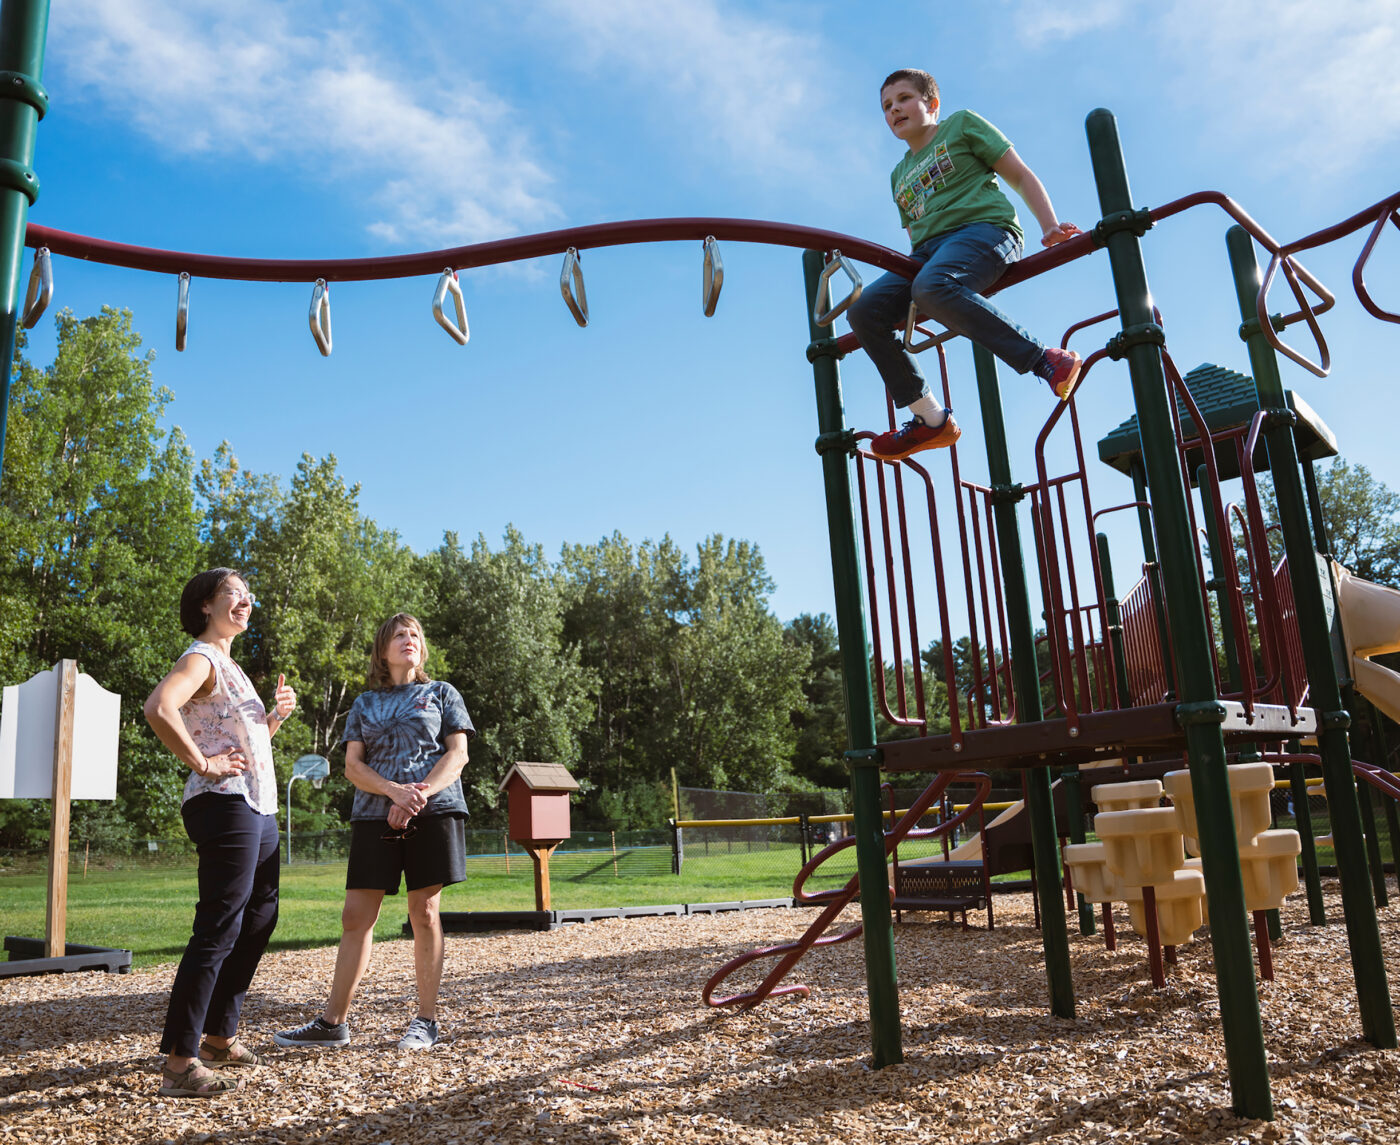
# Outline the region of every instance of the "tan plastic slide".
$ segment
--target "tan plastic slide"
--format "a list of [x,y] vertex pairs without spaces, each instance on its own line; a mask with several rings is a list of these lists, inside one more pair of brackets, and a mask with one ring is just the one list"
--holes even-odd
[[1344,566],[1332,561],[1344,639],[1350,655],[1350,671],[1358,691],[1393,720],[1400,721],[1400,674],[1370,661],[1370,657],[1400,650],[1400,592],[1353,576]]

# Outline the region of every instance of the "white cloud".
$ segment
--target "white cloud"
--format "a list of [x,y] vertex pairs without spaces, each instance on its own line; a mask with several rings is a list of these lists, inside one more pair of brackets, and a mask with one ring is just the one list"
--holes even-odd
[[1026,5],[1017,15],[1016,24],[1020,37],[1029,43],[1037,44],[1047,40],[1052,41],[1070,39],[1089,32],[1098,31],[1118,23],[1125,14],[1123,0],[1081,0],[1081,2],[1068,5],[1033,3]]
[[366,179],[377,214],[367,228],[388,243],[445,246],[485,240],[532,229],[557,217],[558,208],[539,193],[552,179],[510,130],[511,107],[480,86],[453,76],[407,77],[347,31],[328,28],[319,7],[246,0],[232,6],[220,0],[70,0],[53,8],[49,55],[83,94],[176,153],[243,154],[259,161],[299,162],[307,171]]
[[1006,17],[1024,45],[1031,48],[1053,38],[1085,68],[1115,67],[1125,79],[1133,76],[1131,60],[1140,60],[1142,88],[1166,92],[1175,106],[1199,117],[1200,138],[1218,148],[1245,146],[1263,171],[1330,182],[1368,163],[1374,150],[1395,147],[1400,130],[1400,0],[1139,0],[1135,3],[1046,4],[1039,0],[1008,0]]
[[670,131],[690,154],[722,155],[730,172],[773,179],[812,175],[814,154],[832,148],[865,148],[879,125],[877,102],[872,94],[860,117],[822,86],[822,60],[832,60],[833,47],[817,35],[792,28],[800,9],[786,9],[786,20],[754,14],[752,7],[725,0],[548,0],[535,9],[536,34],[568,44],[562,62],[593,75],[604,74],[650,122],[653,130]]
[[1369,149],[1394,146],[1400,131],[1400,0],[1277,0],[1267,5],[1221,3],[1217,0],[1177,0],[1160,10],[1162,34],[1184,72],[1179,78],[1187,100],[1195,93],[1220,128],[1247,134],[1253,149],[1271,156],[1266,166],[1334,181],[1335,177],[1370,160]]

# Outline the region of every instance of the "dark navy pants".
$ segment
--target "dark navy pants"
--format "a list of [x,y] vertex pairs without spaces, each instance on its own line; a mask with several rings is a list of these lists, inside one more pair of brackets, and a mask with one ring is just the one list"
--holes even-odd
[[195,1057],[201,1034],[232,1038],[237,1028],[243,1000],[277,920],[279,887],[279,839],[276,816],[257,814],[241,796],[207,793],[187,801],[181,809],[186,829],[197,850],[199,895],[192,934],[174,979],[160,1052]]

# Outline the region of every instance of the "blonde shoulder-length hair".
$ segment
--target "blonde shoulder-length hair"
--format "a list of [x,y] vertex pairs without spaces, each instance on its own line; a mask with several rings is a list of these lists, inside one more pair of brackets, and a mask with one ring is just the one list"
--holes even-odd
[[[396,614],[379,626],[374,639],[366,683],[369,688],[376,689],[388,688],[395,685],[384,656],[396,631],[403,627],[409,627],[417,633],[421,642],[425,662],[428,654],[428,644],[421,622],[413,615],[401,612]],[[414,670],[411,680],[417,683],[429,683],[431,679],[420,665]]]

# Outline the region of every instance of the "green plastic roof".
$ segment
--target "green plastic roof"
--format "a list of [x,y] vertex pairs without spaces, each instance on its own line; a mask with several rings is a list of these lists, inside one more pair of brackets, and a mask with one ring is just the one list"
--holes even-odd
[[[1253,378],[1213,364],[1202,364],[1186,374],[1184,379],[1212,433],[1249,424],[1259,408]],[[1311,407],[1290,390],[1285,392],[1286,401],[1298,418],[1295,437],[1300,458],[1315,460],[1337,455],[1336,437]],[[1141,456],[1138,416],[1134,414],[1098,442],[1099,457],[1105,463],[1126,474],[1130,474],[1132,462]],[[1233,443],[1217,446],[1216,460],[1222,480],[1240,476]],[[1188,441],[1199,436],[1184,403],[1177,398],[1178,415]],[[1268,469],[1262,442],[1253,461],[1255,470]],[[1199,451],[1189,465],[1193,476],[1200,459]]]

